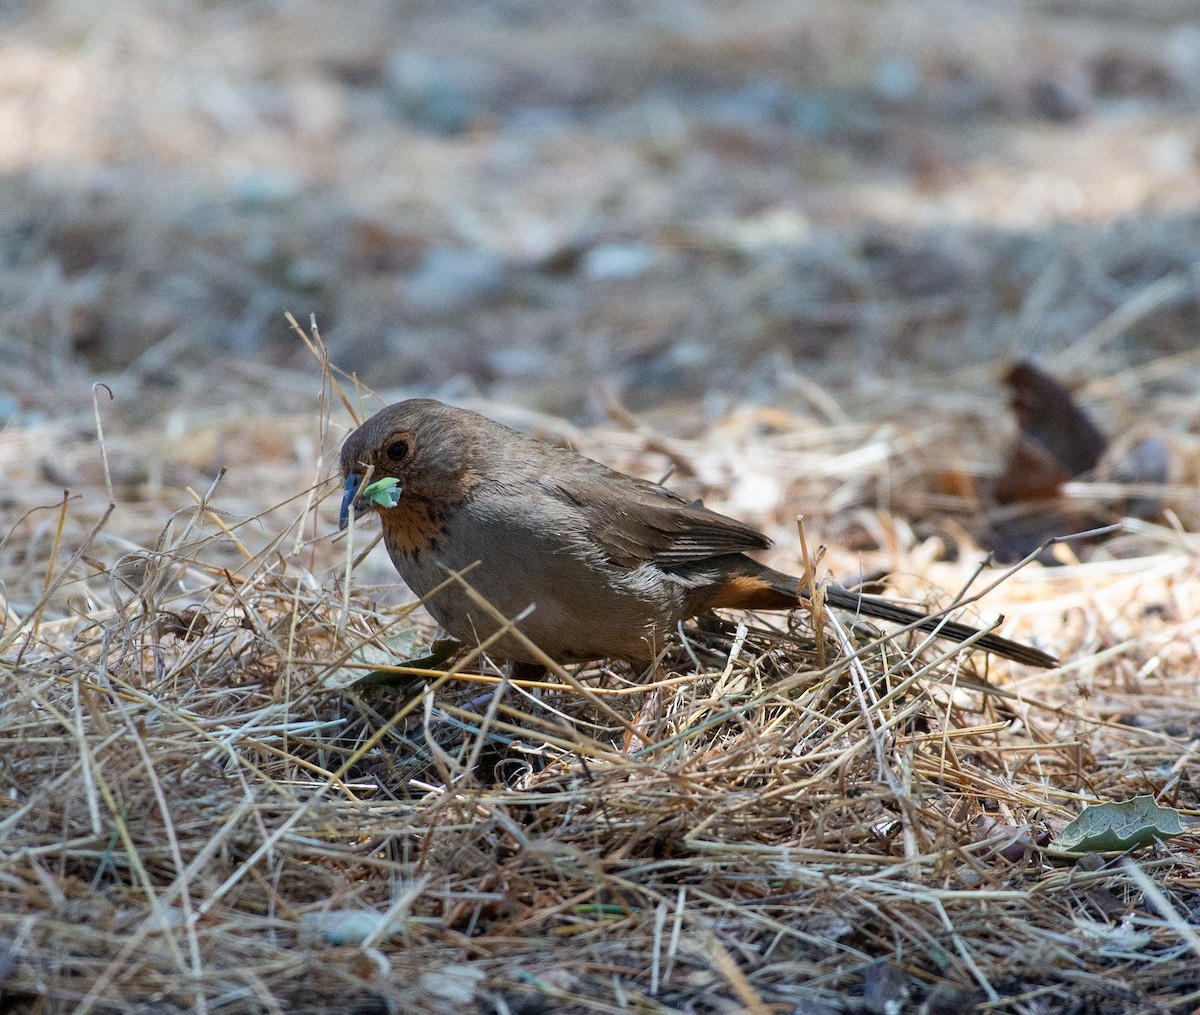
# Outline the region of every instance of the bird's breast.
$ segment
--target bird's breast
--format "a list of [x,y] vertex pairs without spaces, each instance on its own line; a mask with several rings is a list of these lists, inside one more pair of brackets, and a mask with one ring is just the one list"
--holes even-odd
[[[384,530],[387,547],[395,565],[413,592],[422,597],[429,611],[456,638],[470,644],[496,633],[502,625],[452,576],[456,573],[505,618],[524,617],[518,627],[556,661],[579,661],[604,657],[651,659],[682,616],[684,590],[652,563],[630,571],[612,567],[576,530],[566,530],[549,519],[534,520],[510,507],[497,522],[496,512],[467,508],[441,518],[435,510],[416,509],[402,517],[393,514]],[[536,661],[516,639],[506,635],[490,647],[499,658]]]

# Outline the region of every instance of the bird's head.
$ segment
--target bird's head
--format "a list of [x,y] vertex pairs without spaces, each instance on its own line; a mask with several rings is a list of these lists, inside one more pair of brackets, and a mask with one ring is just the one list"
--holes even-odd
[[369,510],[388,511],[402,504],[405,497],[426,501],[456,503],[468,495],[475,484],[476,464],[481,455],[490,422],[474,413],[425,399],[413,399],[390,405],[368,419],[348,436],[341,450],[340,462],[344,485],[338,527],[346,528],[352,506],[357,515]]

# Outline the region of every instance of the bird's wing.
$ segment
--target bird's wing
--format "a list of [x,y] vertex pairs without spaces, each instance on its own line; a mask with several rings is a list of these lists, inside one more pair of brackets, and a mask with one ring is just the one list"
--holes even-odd
[[559,493],[577,506],[585,518],[589,534],[613,565],[631,569],[651,561],[668,568],[727,554],[764,549],[770,545],[770,539],[752,527],[684,499],[657,484],[622,474],[598,465],[590,471],[576,470],[566,477],[558,476],[554,481]]

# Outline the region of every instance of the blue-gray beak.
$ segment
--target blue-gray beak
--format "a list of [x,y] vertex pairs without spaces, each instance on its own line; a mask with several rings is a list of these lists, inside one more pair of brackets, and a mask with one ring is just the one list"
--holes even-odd
[[[351,506],[358,494],[364,477],[351,472],[346,478],[344,485],[344,492],[339,515],[339,530],[344,530],[349,522],[349,514]],[[354,505],[356,514],[370,508],[369,504],[362,502]]]

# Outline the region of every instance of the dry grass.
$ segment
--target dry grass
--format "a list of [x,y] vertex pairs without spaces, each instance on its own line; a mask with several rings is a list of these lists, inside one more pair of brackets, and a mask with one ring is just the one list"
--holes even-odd
[[[1020,571],[986,601],[1023,620],[1005,631],[1065,652],[1063,670],[1037,674],[905,634],[891,641],[827,615],[814,642],[808,617],[698,629],[645,681],[618,666],[553,676],[536,687],[505,681],[469,654],[445,671],[413,672],[399,682],[345,688],[365,646],[403,646],[415,619],[344,585],[359,550],[331,537],[330,484],[243,516],[222,507],[302,489],[233,473],[154,536],[115,536],[144,526],[133,504],[106,515],[101,495],[22,515],[0,548],[9,605],[0,645],[3,810],[0,819],[0,931],[4,1004],[33,1011],[783,1012],[913,1010],[1190,1012],[1200,1003],[1196,919],[1200,918],[1200,871],[1191,834],[1122,862],[1057,858],[1039,845],[1089,802],[1149,793],[1194,815],[1199,704],[1195,693],[1200,575],[1194,536],[1146,527],[1139,558]],[[845,433],[779,429],[771,439],[739,432],[736,417],[704,439],[671,442],[631,430],[574,435],[592,453],[653,472],[663,455],[693,465],[711,494],[751,444],[789,491],[836,476],[858,486],[905,462],[902,435],[876,455],[837,456]],[[338,436],[319,421],[275,420],[276,435],[307,425],[310,476],[323,480]],[[112,434],[104,442],[111,463],[148,434]],[[969,565],[925,562],[943,584],[966,579]],[[44,493],[34,482],[17,498],[31,508]],[[895,551],[917,571],[921,546]]]

